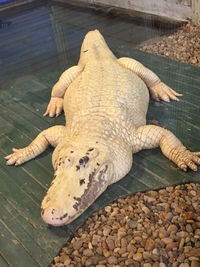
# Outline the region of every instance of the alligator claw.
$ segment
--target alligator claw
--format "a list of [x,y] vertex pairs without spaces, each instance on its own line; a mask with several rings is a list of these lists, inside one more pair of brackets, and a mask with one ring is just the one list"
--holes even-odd
[[43,116],[47,116],[49,113],[49,117],[54,117],[56,114],[56,118],[62,111],[63,109],[63,98],[57,97],[51,97],[51,99],[47,107],[46,111],[43,115]]
[[24,161],[24,149],[19,149],[13,148],[12,151],[14,152],[4,157],[7,160],[6,165],[11,165],[15,164],[15,166],[21,165]]
[[179,101],[179,98],[176,96],[182,96],[182,94],[178,93],[174,90],[172,89],[164,83],[162,82],[159,83],[155,85],[150,87],[150,91],[153,98],[158,101],[161,100],[165,101],[166,102],[170,102],[171,99],[177,101]]
[[177,162],[177,164],[182,170],[187,171],[187,169],[188,167],[194,171],[197,171],[198,167],[199,164],[200,166],[200,160],[199,155],[200,157],[200,152],[191,152],[188,150],[186,150],[182,152],[178,155]]

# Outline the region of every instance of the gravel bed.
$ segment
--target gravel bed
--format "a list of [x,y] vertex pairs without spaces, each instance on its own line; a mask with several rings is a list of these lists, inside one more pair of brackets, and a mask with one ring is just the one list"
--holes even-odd
[[180,28],[174,33],[170,35],[162,37],[155,38],[151,40],[144,42],[138,46],[139,49],[148,52],[159,55],[165,56],[170,58],[176,60],[191,64],[195,66],[200,67],[200,23],[189,23],[184,25],[184,26]]
[[159,190],[160,191],[149,191],[145,193],[138,193],[133,196],[129,196],[124,199],[120,198],[108,206],[92,215],[81,228],[79,228],[70,242],[62,250],[59,256],[55,257],[52,266],[60,267],[67,266],[71,267],[92,266],[102,267],[109,266],[124,266],[163,267],[167,266],[194,267],[200,266],[200,184],[186,184]]
[[[186,184],[155,191],[151,191],[144,193],[138,193],[124,199],[120,198],[108,206],[92,215],[81,228],[79,228],[73,237],[55,258],[51,266],[54,267],[61,267],[65,266],[72,267],[90,266],[103,267],[113,267],[124,266],[137,267],[141,266],[146,267],[200,267],[200,184]],[[140,45],[138,48],[144,51],[168,57],[172,59],[188,63],[200,67],[200,23],[188,23],[171,35],[151,40]]]

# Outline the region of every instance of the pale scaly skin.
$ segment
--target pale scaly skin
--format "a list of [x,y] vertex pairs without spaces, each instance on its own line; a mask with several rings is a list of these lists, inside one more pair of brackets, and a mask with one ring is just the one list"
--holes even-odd
[[160,146],[163,154],[185,171],[188,167],[195,171],[200,163],[199,152],[194,153],[187,150],[183,145],[170,131],[154,125],[146,125],[146,114],[149,102],[149,91],[156,100],[170,101],[170,99],[177,100],[180,95],[162,82],[154,73],[135,60],[128,58],[117,59],[110,50],[98,30],[87,33],[82,45],[79,63],[64,72],[53,88],[50,102],[44,115],[55,116],[59,115],[63,108],[67,122],[66,126],[55,126],[41,132],[30,145],[22,149],[14,149],[12,154],[6,157],[8,165],[14,164],[19,165],[43,152],[50,145],[56,147],[52,157],[52,161],[55,171],[53,181],[42,203],[42,217],[45,222],[56,226],[70,223],[87,209],[108,186],[124,177],[129,171],[132,165],[132,154],[144,149],[150,149]]

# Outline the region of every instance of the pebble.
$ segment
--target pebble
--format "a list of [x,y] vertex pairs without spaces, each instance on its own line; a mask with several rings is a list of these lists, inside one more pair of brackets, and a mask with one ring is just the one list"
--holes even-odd
[[111,252],[105,249],[103,250],[103,254],[106,258],[110,256],[111,253],[109,253]]
[[145,246],[145,250],[148,251],[150,251],[154,249],[155,245],[155,241],[153,239],[149,238],[150,239],[147,239]]
[[108,236],[110,237],[106,238],[106,243],[109,249],[110,250],[114,250],[115,246],[114,242],[112,237]]
[[168,244],[167,242],[166,249],[168,251],[170,251],[176,249],[178,246],[178,242],[169,242]]
[[187,263],[182,263],[178,266],[181,267],[189,267],[191,266]]
[[200,248],[196,248],[195,247],[191,248],[187,253],[186,252],[187,256],[195,256],[200,258]]
[[141,262],[142,258],[142,254],[141,253],[137,253],[133,255],[133,260],[140,262]]
[[145,194],[144,199],[144,201],[148,202],[146,203],[151,203],[157,200],[153,197],[147,196]]
[[160,252],[158,248],[154,248],[156,249],[153,249],[152,254],[159,256],[160,254]]
[[81,240],[77,240],[73,242],[72,245],[74,250],[79,250],[81,248],[83,241]]
[[88,257],[95,255],[94,254],[92,250],[90,249],[86,249],[84,250],[83,251],[83,255],[87,256]]
[[184,237],[183,239],[182,237],[179,244],[179,249],[182,249],[184,245],[185,241]]
[[138,224],[138,222],[133,220],[130,220],[129,222],[129,226],[132,230],[133,229],[137,228]]
[[173,240],[171,238],[167,237],[165,238],[162,239],[162,240],[166,245],[173,242]]
[[150,213],[150,209],[144,205],[142,205],[142,210],[145,214],[149,214]]
[[187,224],[186,227],[186,231],[191,233],[192,231],[193,233],[193,228],[192,228],[191,224]]
[[200,267],[200,262],[198,261],[193,260],[191,263],[191,267]]
[[173,224],[169,225],[169,227],[167,229],[168,234],[169,233],[173,232],[177,232],[178,230],[177,226]]
[[151,267],[153,266],[149,263],[145,263],[144,262],[143,267]]
[[117,264],[118,262],[117,258],[114,256],[110,256],[108,259],[108,263],[111,264]]

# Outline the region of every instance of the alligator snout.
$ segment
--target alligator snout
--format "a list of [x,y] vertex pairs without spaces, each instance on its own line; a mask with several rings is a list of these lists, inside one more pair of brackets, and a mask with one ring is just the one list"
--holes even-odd
[[42,209],[41,213],[42,219],[43,219],[45,223],[57,226],[61,225],[66,224],[69,218],[68,213],[63,213],[63,211],[62,210],[51,207],[47,207],[49,208]]

